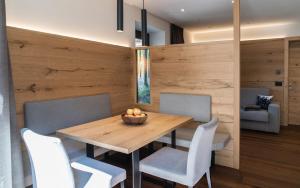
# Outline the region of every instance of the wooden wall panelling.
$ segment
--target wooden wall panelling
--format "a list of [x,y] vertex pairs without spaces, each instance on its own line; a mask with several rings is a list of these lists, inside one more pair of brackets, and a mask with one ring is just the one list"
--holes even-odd
[[182,45],[173,45],[157,47],[150,47],[151,67],[151,90],[152,104],[140,106],[144,109],[151,111],[159,111],[160,92],[165,92],[182,93],[208,95],[212,96],[212,108],[213,114],[220,118],[219,132],[226,132],[230,133],[232,140],[225,150],[217,152],[216,163],[226,166],[234,167],[234,155],[237,155],[235,148],[234,132],[236,127],[234,125],[234,97],[233,52],[233,41],[227,41],[225,42],[217,42],[200,44]]
[[[284,108],[285,110],[284,95],[284,86],[285,82],[284,73],[284,39],[272,39],[268,40],[245,41],[241,43],[241,83],[242,87],[262,87],[271,89],[271,94],[274,95],[274,101],[280,104],[281,108],[281,122],[283,125],[285,121]],[[284,84],[281,86],[275,86],[275,81],[280,81]]]
[[100,93],[110,93],[111,97],[113,115],[123,111],[134,103],[133,99],[132,92],[129,88],[133,88],[131,81],[133,74],[133,67],[130,48],[122,47],[77,39],[37,32],[9,27],[8,34],[10,53],[13,70],[13,75],[17,107],[17,113],[19,126],[23,128],[23,104],[28,101],[44,100],[87,95],[92,95]]

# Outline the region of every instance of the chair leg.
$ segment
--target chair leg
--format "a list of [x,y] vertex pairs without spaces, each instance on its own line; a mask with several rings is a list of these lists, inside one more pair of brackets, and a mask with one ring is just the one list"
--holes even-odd
[[139,174],[140,182],[139,180],[140,184],[140,188],[142,188],[142,183],[143,179],[142,175],[143,176],[142,172],[139,172],[140,176]]
[[206,173],[206,175],[208,186],[210,188],[212,187],[211,182],[210,171],[209,169]]
[[121,182],[120,186],[121,184],[121,188],[125,188],[125,181],[124,181],[122,182]]

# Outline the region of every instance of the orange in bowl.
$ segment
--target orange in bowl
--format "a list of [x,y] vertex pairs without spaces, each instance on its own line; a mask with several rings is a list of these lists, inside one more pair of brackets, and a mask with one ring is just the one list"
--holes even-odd
[[147,117],[148,117],[146,113],[143,113],[139,108],[136,108],[132,109],[127,109],[126,113],[125,113],[121,115],[122,119],[123,120],[125,124],[132,125],[141,125],[146,121]]

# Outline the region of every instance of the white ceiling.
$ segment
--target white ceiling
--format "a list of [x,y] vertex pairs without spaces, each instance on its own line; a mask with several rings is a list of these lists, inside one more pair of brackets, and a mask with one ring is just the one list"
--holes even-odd
[[[145,8],[154,15],[155,15],[165,20],[183,27],[190,30],[195,30],[214,27],[227,26],[232,24],[232,0],[145,0]],[[300,0],[241,0],[241,19],[243,24],[271,23],[291,21],[300,22]],[[126,3],[135,6],[142,7],[142,0],[125,0]],[[179,11],[183,8],[184,12]]]

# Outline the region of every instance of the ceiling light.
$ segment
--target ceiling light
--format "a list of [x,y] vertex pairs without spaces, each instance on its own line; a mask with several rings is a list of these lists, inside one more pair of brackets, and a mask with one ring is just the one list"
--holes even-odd
[[180,9],[181,12],[185,12],[185,9],[181,8],[183,9]]
[[232,0],[232,3],[234,3],[234,0]]

